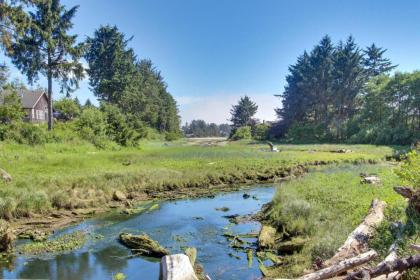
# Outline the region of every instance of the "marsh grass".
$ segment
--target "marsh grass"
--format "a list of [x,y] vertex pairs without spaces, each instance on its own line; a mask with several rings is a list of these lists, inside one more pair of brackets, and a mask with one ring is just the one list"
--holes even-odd
[[[396,220],[406,221],[405,211],[406,203],[403,198],[393,191],[393,187],[399,184],[400,180],[389,164],[379,164],[377,165],[344,165],[333,167],[323,167],[302,177],[285,183],[279,187],[273,200],[273,204],[268,214],[269,222],[289,235],[303,237],[309,240],[300,252],[286,257],[283,265],[271,271],[273,275],[283,277],[296,277],[302,275],[305,269],[310,268],[317,258],[325,260],[333,256],[335,252],[343,243],[349,234],[363,219],[367,213],[373,198],[384,200],[387,204],[386,213],[387,221]],[[364,184],[360,183],[360,173],[377,174],[381,179],[382,183],[378,186]],[[381,248],[389,248],[388,243],[384,241],[387,237],[379,237],[385,244]]]
[[[0,182],[0,217],[8,219],[40,213],[46,213],[52,209],[61,209],[86,208],[104,205],[112,198],[113,191],[118,189],[127,194],[139,192],[147,193],[174,190],[193,190],[221,184],[241,184],[279,176],[287,176],[291,169],[298,164],[340,162],[376,162],[393,153],[395,149],[391,147],[364,145],[279,145],[281,153],[269,153],[267,144],[245,141],[211,146],[195,144],[182,140],[177,142],[142,142],[139,148],[125,148],[117,146],[110,149],[98,149],[87,142],[50,143],[43,145],[31,146],[12,143],[0,142],[0,166],[9,172],[14,180],[10,183]],[[329,152],[342,148],[351,149],[353,153],[341,154]]]

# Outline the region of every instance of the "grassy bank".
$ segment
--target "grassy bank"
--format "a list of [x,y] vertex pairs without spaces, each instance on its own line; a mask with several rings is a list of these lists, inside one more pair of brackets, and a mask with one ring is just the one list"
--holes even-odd
[[[396,240],[392,232],[392,223],[399,221],[404,224],[408,221],[405,212],[407,204],[403,198],[394,192],[392,188],[402,183],[389,164],[382,163],[377,165],[353,165],[333,167],[320,167],[318,171],[309,173],[304,176],[285,183],[279,188],[273,200],[271,207],[267,213],[267,222],[277,228],[279,232],[283,232],[285,240],[298,237],[307,240],[301,251],[290,255],[283,256],[281,265],[273,267],[267,271],[273,276],[287,278],[300,276],[315,263],[332,257],[353,230],[363,219],[367,213],[373,197],[387,202],[385,222],[380,227],[371,244],[381,255],[381,259],[385,258],[389,247]],[[381,178],[381,185],[370,185],[360,183],[360,173],[375,174]],[[400,243],[402,254],[410,240],[417,233],[411,229]]]
[[[48,144],[37,146],[31,146],[0,142],[0,167],[6,170],[14,178],[10,183],[0,182],[0,216],[7,219],[30,216],[36,213],[44,213],[61,208],[68,209],[104,206],[112,200],[112,195],[115,190],[120,190],[130,198],[140,198],[155,197],[165,192],[176,191],[189,193],[215,185],[220,186],[267,180],[288,175],[297,164],[337,162],[347,161],[352,162],[377,161],[394,152],[391,147],[363,145],[346,146],[342,145],[280,145],[281,153],[269,153],[267,144],[258,144],[247,142],[232,143],[223,142],[183,141],[174,142],[146,142],[141,144],[139,148],[121,148],[110,150],[100,150],[87,143],[63,144]],[[331,152],[342,148],[351,149],[352,153],[337,153]]]

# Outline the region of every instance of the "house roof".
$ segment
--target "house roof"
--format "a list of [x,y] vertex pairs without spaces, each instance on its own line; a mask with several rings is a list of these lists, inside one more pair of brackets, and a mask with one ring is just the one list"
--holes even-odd
[[[21,97],[22,107],[25,109],[30,109],[34,108],[43,95],[48,99],[48,98],[44,92],[40,90],[27,90],[26,89],[18,91],[19,96]],[[2,95],[6,95],[11,94],[12,91],[8,90],[2,91]],[[2,103],[2,100],[0,100],[0,103]]]

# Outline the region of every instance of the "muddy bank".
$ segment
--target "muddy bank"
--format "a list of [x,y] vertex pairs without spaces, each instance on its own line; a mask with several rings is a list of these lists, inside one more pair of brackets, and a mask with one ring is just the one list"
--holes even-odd
[[240,175],[236,174],[228,174],[217,177],[210,176],[204,177],[202,182],[186,182],[181,185],[170,184],[168,183],[159,187],[136,189],[128,191],[117,190],[107,198],[97,197],[108,202],[96,207],[91,207],[67,209],[55,209],[45,214],[34,214],[30,217],[24,217],[10,220],[9,224],[11,231],[16,237],[28,231],[35,229],[48,234],[60,229],[79,222],[83,220],[116,208],[120,209],[127,214],[133,214],[137,213],[133,209],[137,203],[154,200],[173,200],[189,198],[212,197],[216,194],[222,192],[236,191],[253,184],[270,183],[280,182],[306,173],[310,167],[342,163],[351,163],[355,164],[368,163],[377,163],[372,161],[356,160],[358,161],[316,161],[304,164],[298,164],[292,167],[271,168],[258,172],[252,171],[244,172]]

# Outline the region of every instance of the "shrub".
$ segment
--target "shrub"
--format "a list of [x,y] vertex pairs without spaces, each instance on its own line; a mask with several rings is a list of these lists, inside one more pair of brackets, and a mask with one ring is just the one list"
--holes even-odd
[[401,167],[401,169],[397,171],[397,174],[403,179],[405,183],[411,185],[411,186],[416,188],[420,188],[420,155],[418,151],[411,151],[411,152],[407,154],[407,159]]
[[179,139],[181,137],[180,133],[174,132],[167,132],[165,135],[165,140],[168,141],[173,141]]
[[0,93],[0,123],[10,123],[16,121],[20,121],[24,116],[25,115],[23,111],[20,98],[16,92],[5,91]]
[[264,124],[259,124],[255,126],[255,131],[253,137],[254,139],[259,140],[265,140],[268,138],[268,134],[270,127],[269,125],[262,123]]
[[48,135],[45,129],[41,126],[35,125],[28,123],[18,122],[12,123],[14,124],[4,125],[0,126],[0,140],[4,141],[5,140],[10,140],[22,144],[37,145],[46,143],[48,140]]
[[123,146],[134,146],[139,138],[139,134],[132,128],[131,128],[127,122],[126,116],[121,112],[121,109],[115,106],[107,104],[101,104],[101,110],[104,115],[106,123],[106,133],[109,139]]
[[78,119],[77,119],[75,124],[76,130],[82,138],[90,142],[99,148],[105,148],[108,140],[106,137],[106,124],[104,116],[102,112],[98,109],[93,107],[85,108]]
[[64,98],[54,102],[54,109],[60,113],[58,118],[67,121],[71,120],[77,117],[81,114],[81,109],[79,105],[75,100],[68,98]]
[[251,139],[252,135],[251,134],[251,127],[249,126],[242,126],[244,127],[240,127],[235,130],[231,137],[232,140]]
[[327,134],[327,130],[324,125],[320,124],[305,124],[303,125],[299,124],[295,124],[290,127],[287,133],[287,139],[296,143],[316,143],[322,141],[328,141],[332,139],[331,135]]

